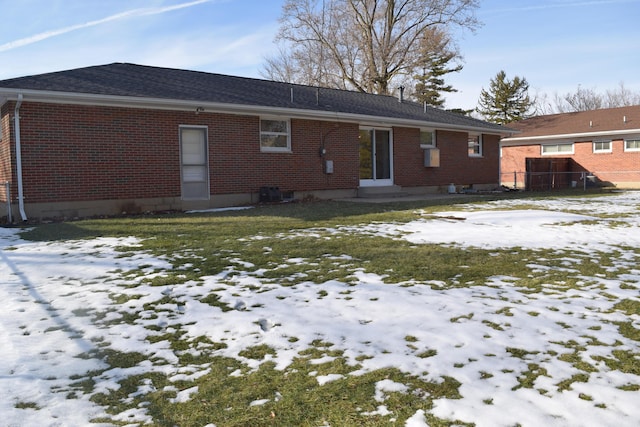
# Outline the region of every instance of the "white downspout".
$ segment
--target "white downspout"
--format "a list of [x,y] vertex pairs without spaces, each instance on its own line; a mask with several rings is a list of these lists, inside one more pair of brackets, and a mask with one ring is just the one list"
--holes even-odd
[[19,112],[23,99],[23,94],[18,94],[17,102],[15,107],[14,114],[15,137],[16,149],[16,168],[17,178],[18,196],[19,210],[22,220],[26,222],[27,220],[27,216],[24,209],[24,199],[23,188],[22,171],[21,148],[20,118]]

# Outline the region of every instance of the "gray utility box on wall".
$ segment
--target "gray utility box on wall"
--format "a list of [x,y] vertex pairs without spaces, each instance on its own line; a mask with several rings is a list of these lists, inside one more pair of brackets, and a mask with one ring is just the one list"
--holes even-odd
[[325,173],[328,174],[333,174],[334,170],[334,165],[333,160],[326,160],[325,163]]
[[428,148],[424,150],[424,167],[440,167],[440,152],[438,148]]

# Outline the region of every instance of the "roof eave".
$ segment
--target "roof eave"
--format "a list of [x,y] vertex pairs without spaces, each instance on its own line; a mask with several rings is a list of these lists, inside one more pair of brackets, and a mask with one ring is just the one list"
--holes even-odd
[[355,122],[366,125],[385,126],[431,127],[444,130],[476,132],[499,135],[511,135],[515,131],[511,129],[501,130],[489,127],[457,125],[423,120],[396,118],[385,116],[377,116],[331,111],[327,111],[298,108],[212,102],[129,96],[93,94],[71,92],[49,91],[27,89],[16,89],[0,88],[0,101],[4,102],[17,99],[18,94],[22,94],[25,102],[31,101],[38,102],[85,105],[93,105],[149,109],[190,111],[202,113],[206,112],[261,115],[284,115],[292,118],[309,119],[343,122]]
[[594,132],[582,132],[561,134],[533,136],[511,137],[504,138],[500,141],[509,145],[520,145],[540,143],[547,141],[578,139],[581,138],[595,138],[599,137],[632,135],[636,134],[640,134],[640,129],[625,129],[623,130],[610,130]]

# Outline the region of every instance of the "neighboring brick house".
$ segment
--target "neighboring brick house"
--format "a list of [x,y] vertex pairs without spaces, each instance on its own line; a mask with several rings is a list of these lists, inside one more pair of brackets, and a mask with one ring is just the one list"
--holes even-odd
[[[499,141],[506,129],[501,126],[392,97],[191,71],[117,63],[0,81],[1,131],[0,150],[0,184],[9,183],[13,218],[67,217],[147,211],[198,209],[246,204],[272,199],[274,189],[295,198],[313,197],[326,198],[353,197],[372,189],[412,193],[446,191],[448,183],[495,188],[499,183]],[[8,201],[4,185],[0,185],[0,201]]]
[[640,106],[624,107],[539,116],[508,124],[509,128],[521,131],[517,135],[503,138],[501,142],[501,181],[503,185],[532,190],[592,185],[616,186],[620,188],[640,188]]

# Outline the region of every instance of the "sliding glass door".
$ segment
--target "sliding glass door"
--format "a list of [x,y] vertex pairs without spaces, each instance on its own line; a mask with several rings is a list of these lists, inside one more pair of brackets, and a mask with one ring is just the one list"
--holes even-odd
[[359,138],[360,140],[360,186],[381,186],[393,184],[392,157],[392,148],[391,131],[387,129],[361,129]]

